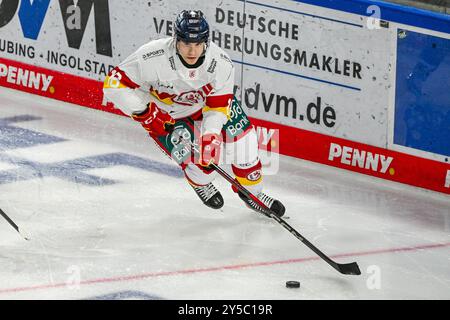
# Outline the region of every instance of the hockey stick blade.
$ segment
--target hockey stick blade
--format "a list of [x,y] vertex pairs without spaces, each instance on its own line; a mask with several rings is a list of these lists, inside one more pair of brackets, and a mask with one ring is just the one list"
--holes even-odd
[[270,216],[298,239],[309,248],[313,251],[321,258],[336,270],[341,273],[347,275],[360,275],[361,273],[358,264],[354,262],[346,264],[339,264],[334,261],[321,251],[304,237],[284,220],[280,217],[276,216],[271,210],[267,208],[267,212]]
[[340,273],[348,275],[361,275],[361,272],[359,267],[357,263],[356,262],[351,262],[353,263],[342,264],[338,264],[337,262],[335,267]]
[[225,172],[222,168],[212,163],[212,166],[222,177],[233,185],[239,190],[243,192],[254,201],[258,203],[261,207],[265,208],[266,213],[270,215],[270,217],[276,221],[313,251],[326,262],[339,272],[343,274],[350,275],[360,275],[361,273],[360,269],[356,262],[351,263],[347,264],[339,264],[332,260],[304,237],[284,220],[280,217],[279,217],[269,208],[257,198]]
[[18,232],[25,240],[30,241],[31,239],[31,237],[28,232],[24,229],[19,227]]

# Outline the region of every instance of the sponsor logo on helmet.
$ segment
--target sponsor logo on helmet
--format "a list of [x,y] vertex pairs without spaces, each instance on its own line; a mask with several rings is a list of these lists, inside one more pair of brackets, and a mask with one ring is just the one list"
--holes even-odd
[[256,180],[260,179],[261,175],[261,170],[255,170],[254,172],[250,173],[247,177],[248,180],[253,181],[258,181]]
[[177,40],[183,40],[189,42],[207,42],[209,38],[209,26],[201,11],[200,10],[194,11],[189,11],[183,10],[178,16],[175,25],[175,32]]
[[143,54],[142,58],[144,59],[142,60],[146,60],[154,57],[163,55],[164,54],[164,50],[163,49],[159,49],[161,50],[158,50],[150,52]]

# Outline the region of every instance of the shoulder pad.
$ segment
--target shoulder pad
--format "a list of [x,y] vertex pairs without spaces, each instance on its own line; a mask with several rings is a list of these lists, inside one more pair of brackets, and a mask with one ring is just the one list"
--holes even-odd
[[210,56],[208,60],[207,72],[211,74],[215,74],[216,79],[222,82],[226,81],[232,72],[234,68],[233,63],[226,52],[219,47],[213,43],[211,43],[211,47],[209,48],[210,52]]
[[139,61],[144,80],[150,81],[155,80],[157,74],[162,70],[168,67],[169,62],[168,57],[172,54],[171,51],[173,51],[171,38],[165,38],[152,41],[140,47],[137,51],[137,57]]
[[211,42],[210,44],[210,48],[209,48],[211,55],[212,58],[216,58],[219,62],[220,60],[220,64],[228,64],[232,67],[233,67],[233,63],[232,61],[226,52],[215,44],[216,43]]
[[144,61],[161,56],[165,55],[169,49],[168,50],[168,45],[167,40],[169,39],[158,39],[160,40],[155,40],[141,46],[137,51],[138,56],[140,60]]

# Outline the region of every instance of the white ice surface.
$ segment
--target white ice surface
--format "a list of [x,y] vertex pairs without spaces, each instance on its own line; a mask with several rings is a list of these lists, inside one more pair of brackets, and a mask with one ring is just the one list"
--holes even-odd
[[[223,179],[218,177],[215,183],[225,198],[223,210],[215,211],[204,206],[178,172],[175,164],[159,151],[146,135],[145,131],[130,119],[7,89],[0,88],[0,119],[23,115],[32,115],[40,119],[12,123],[11,126],[66,139],[60,142],[15,148],[0,146],[0,179],[12,171],[17,178],[6,182],[0,180],[0,207],[21,227],[31,234],[31,241],[26,241],[0,216],[0,299],[83,299],[102,298],[151,299],[450,299],[450,196],[378,179],[292,158],[282,157],[278,175],[265,177],[265,189],[267,193],[283,201],[287,209],[288,223],[338,263],[357,261],[362,271],[362,276],[347,276],[339,274],[279,224],[248,210]],[[40,166],[113,153],[130,155],[151,161],[157,169],[150,171],[122,164],[79,171],[112,182],[104,185],[88,185],[78,182],[77,172],[65,172],[72,181],[40,171]],[[289,280],[301,281],[301,289],[287,289],[284,283]],[[27,160],[35,164],[28,172],[21,169]]]

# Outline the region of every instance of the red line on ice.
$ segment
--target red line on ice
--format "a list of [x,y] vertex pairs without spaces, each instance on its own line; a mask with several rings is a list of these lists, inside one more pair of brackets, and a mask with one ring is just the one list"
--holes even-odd
[[[135,275],[96,279],[81,281],[78,285],[86,285],[100,283],[105,283],[129,281],[138,280],[147,278],[178,275],[199,273],[219,271],[241,269],[253,267],[267,266],[281,264],[299,263],[321,259],[317,256],[312,257],[276,261],[260,262],[244,264],[224,266],[205,268],[190,269],[174,271],[159,272],[147,273]],[[339,254],[329,257],[332,258],[352,257],[385,253],[400,252],[415,251],[427,249],[441,248],[450,246],[450,242],[448,243],[443,243],[423,245],[411,247],[394,248],[350,253]],[[58,288],[69,286],[65,283],[57,283],[55,284],[50,284],[22,287],[0,289],[0,294],[4,293],[8,293]]]

